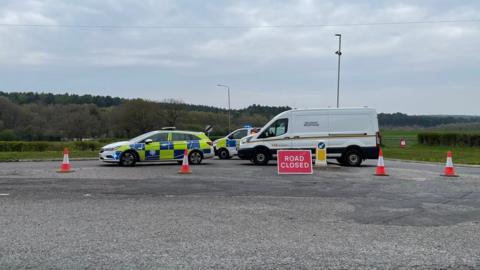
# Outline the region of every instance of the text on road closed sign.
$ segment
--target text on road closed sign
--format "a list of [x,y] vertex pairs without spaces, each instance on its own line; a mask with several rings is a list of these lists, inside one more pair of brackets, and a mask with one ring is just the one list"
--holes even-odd
[[279,174],[313,174],[312,165],[312,158],[311,151],[307,150],[279,150],[277,153],[277,168]]

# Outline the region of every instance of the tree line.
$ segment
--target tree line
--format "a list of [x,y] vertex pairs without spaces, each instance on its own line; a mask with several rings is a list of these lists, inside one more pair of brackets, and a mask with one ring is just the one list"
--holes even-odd
[[[188,104],[176,99],[167,99],[160,102],[137,99],[127,99],[104,96],[19,92],[9,93],[0,91],[0,140],[64,140],[90,138],[130,138],[148,131],[174,126],[180,129],[199,131],[203,131],[207,125],[213,125],[213,136],[225,135],[228,131],[228,113],[226,109],[209,106]],[[433,127],[441,125],[464,123],[480,123],[480,117],[440,116],[410,116],[402,113],[388,114],[380,113],[379,118],[379,126],[390,128],[411,126],[416,127]],[[246,125],[263,126],[274,116],[291,108],[286,106],[265,106],[253,104],[247,108],[232,110],[232,130]]]
[[[212,135],[225,135],[228,131],[228,111],[225,109],[207,106],[186,104],[180,100],[168,99],[161,102],[150,101],[141,99],[124,99],[108,97],[87,95],[83,96],[64,94],[58,95],[51,94],[23,93],[10,93],[0,92],[0,140],[49,140],[53,141],[62,140],[90,138],[130,138],[152,130],[156,130],[166,127],[174,127],[187,130],[204,131],[207,125],[213,125]],[[231,111],[232,130],[245,125],[262,126],[275,115],[291,108],[254,105],[245,108]]]
[[57,105],[80,104],[93,104],[101,108],[106,107],[116,106],[126,101],[126,99],[121,98],[117,97],[92,95],[85,95],[67,94],[69,93],[61,94],[44,93],[30,92],[6,92],[0,91],[0,96],[6,97],[13,103],[21,105],[26,104],[37,103],[47,105]]

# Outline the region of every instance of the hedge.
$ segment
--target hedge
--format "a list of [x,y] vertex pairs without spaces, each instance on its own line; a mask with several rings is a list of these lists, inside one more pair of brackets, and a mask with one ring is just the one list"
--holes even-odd
[[418,133],[418,144],[429,145],[433,145],[452,146],[475,147],[480,147],[480,134],[453,133],[437,133]]
[[0,141],[0,152],[25,152],[32,151],[36,152],[49,151],[63,151],[64,148],[67,147],[71,150],[82,151],[96,151],[108,143],[93,141],[64,142],[34,142],[12,141]]

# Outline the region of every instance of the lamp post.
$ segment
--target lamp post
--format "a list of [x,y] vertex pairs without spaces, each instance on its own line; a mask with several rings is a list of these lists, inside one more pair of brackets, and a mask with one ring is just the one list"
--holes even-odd
[[228,85],[218,84],[216,85],[219,87],[223,87],[227,88],[228,96],[228,133],[230,133],[231,129],[231,110],[230,103],[231,105],[230,100],[230,87]]
[[342,56],[341,47],[341,39],[342,35],[340,34],[335,34],[339,39],[339,50],[334,53],[338,55],[338,66],[337,83],[337,108],[339,108],[339,94],[340,76],[340,72],[341,54]]

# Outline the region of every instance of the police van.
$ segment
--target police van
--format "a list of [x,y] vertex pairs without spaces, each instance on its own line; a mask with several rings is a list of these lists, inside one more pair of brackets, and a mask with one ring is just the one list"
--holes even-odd
[[255,128],[248,126],[238,129],[232,132],[225,137],[219,139],[214,141],[213,144],[215,155],[222,159],[228,159],[236,155],[237,155],[239,145],[242,138],[249,136],[254,134],[260,130],[260,128]]
[[336,158],[340,164],[350,166],[360,166],[364,159],[377,159],[379,150],[380,138],[376,109],[365,108],[336,108],[314,109],[296,109],[283,112],[276,116],[256,134],[242,139],[239,147],[238,156],[242,159],[250,160],[256,165],[264,165],[276,156],[277,150],[292,149],[309,149],[313,152],[319,140],[324,140],[327,145],[327,158]]

